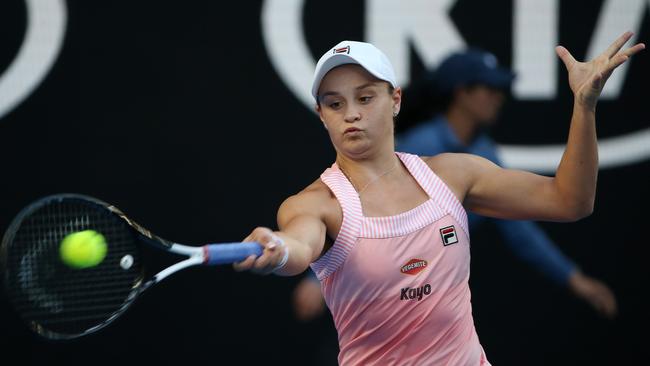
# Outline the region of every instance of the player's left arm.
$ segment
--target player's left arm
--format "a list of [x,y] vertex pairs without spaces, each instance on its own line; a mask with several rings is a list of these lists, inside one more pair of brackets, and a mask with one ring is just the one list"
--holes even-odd
[[590,207],[579,207],[580,198],[571,197],[558,186],[555,178],[543,176],[524,171],[511,169],[504,169],[484,158],[474,155],[466,154],[444,153],[428,159],[427,163],[447,184],[463,204],[466,209],[484,216],[507,219],[526,220],[563,221],[573,221],[589,213]]
[[632,32],[627,32],[621,36],[606,50],[596,58],[588,62],[579,62],[561,45],[555,49],[567,68],[570,87],[574,95],[574,105],[567,145],[554,177],[547,177],[519,170],[503,169],[488,160],[475,156],[463,154],[446,154],[437,159],[433,158],[429,163],[434,169],[439,168],[448,179],[455,181],[456,193],[464,201],[464,205],[469,209],[483,215],[511,219],[534,219],[554,221],[574,221],[592,213],[595,197],[598,166],[598,156],[595,121],[595,111],[597,102],[606,81],[614,70],[630,57],[645,48],[644,44],[640,43],[619,52],[622,47],[632,36]]

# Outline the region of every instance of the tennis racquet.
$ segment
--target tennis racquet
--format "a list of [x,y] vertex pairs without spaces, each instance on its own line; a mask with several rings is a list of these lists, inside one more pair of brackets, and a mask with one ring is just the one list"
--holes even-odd
[[[116,207],[91,197],[77,194],[59,194],[45,197],[24,208],[15,218],[4,235],[0,249],[0,261],[7,294],[17,312],[34,332],[50,340],[71,339],[87,335],[102,329],[124,313],[137,297],[150,287],[179,270],[196,265],[217,265],[241,261],[251,255],[261,256],[264,248],[256,242],[211,244],[200,246],[183,245],[160,238],[130,219]],[[59,255],[59,247],[63,238],[70,234],[85,230],[95,230],[105,237],[108,249],[103,261],[93,267],[81,269],[72,268],[63,263]],[[186,257],[145,280],[145,262],[142,255],[142,243],[172,253]]]

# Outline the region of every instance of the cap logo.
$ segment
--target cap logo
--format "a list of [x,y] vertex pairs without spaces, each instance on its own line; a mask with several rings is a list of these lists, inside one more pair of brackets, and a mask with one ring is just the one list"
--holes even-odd
[[400,272],[404,274],[412,275],[416,275],[427,267],[428,263],[426,260],[418,259],[411,259],[411,260],[401,267]]
[[349,54],[350,52],[350,47],[349,45],[345,47],[337,48],[333,49],[333,54],[339,54],[344,53]]

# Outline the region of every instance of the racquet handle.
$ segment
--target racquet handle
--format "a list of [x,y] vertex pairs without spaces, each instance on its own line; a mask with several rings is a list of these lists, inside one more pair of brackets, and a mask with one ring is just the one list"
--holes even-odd
[[213,265],[227,264],[242,261],[251,255],[261,256],[263,252],[263,248],[258,242],[243,242],[239,243],[208,244],[204,248],[206,251],[206,256],[204,264]]

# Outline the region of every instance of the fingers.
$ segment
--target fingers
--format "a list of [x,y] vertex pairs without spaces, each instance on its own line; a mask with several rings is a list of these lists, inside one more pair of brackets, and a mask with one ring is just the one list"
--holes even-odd
[[615,55],[610,59],[610,63],[608,66],[607,71],[611,72],[616,68],[628,60],[632,56],[645,48],[645,44],[639,43],[629,48],[622,52]]
[[604,51],[602,55],[606,56],[607,58],[611,58],[618,53],[618,52],[625,43],[633,36],[633,32],[629,31],[627,31],[618,38]]
[[604,292],[602,294],[596,295],[592,302],[593,305],[600,314],[608,318],[614,318],[617,314],[617,306],[616,301],[612,294]]
[[610,72],[628,60],[629,58],[628,56],[622,53],[615,56],[610,60],[610,64],[608,66],[606,70],[606,72]]
[[[620,50],[626,42],[630,40],[633,35],[633,32],[628,31],[615,40],[600,56],[610,60],[606,70],[602,71],[606,74],[611,72],[616,68],[628,60],[632,56],[644,49],[645,49],[645,43],[639,43],[619,53]],[[570,69],[577,61],[565,47],[557,45],[556,50],[557,55],[561,58],[567,69]]]
[[614,295],[608,287],[607,288],[603,283],[599,298],[600,306],[600,313],[610,318],[614,318],[617,314],[617,304],[616,299]]
[[253,265],[255,261],[256,257],[255,255],[251,255],[243,261],[241,262],[233,263],[233,269],[238,272],[249,270]]
[[569,279],[569,284],[572,290],[580,297],[586,301],[600,314],[611,319],[617,315],[618,309],[616,298],[611,289],[604,283],[596,279],[589,277],[577,270]]
[[627,49],[623,52],[621,53],[628,57],[630,57],[635,54],[644,49],[645,49],[645,44],[643,43],[639,43]]
[[564,64],[568,71],[569,70],[570,70],[575,63],[576,61],[574,57],[571,54],[565,47],[561,46],[557,46],[555,49],[557,54]]
[[604,51],[602,55],[606,56],[610,60],[604,73],[608,74],[627,61],[630,57],[644,49],[645,49],[645,44],[639,43],[619,53],[619,51],[626,42],[630,40],[633,35],[631,31],[626,32],[613,42],[608,49]]
[[617,304],[615,296],[609,287],[605,284],[595,279],[589,279],[588,292],[585,294],[588,301],[600,314],[608,318],[614,318],[617,314]]
[[261,256],[257,257],[253,255],[241,262],[235,263],[233,265],[233,269],[239,272],[249,270],[255,273],[262,274],[269,274],[274,270],[284,255],[286,249],[282,240],[269,229],[260,227],[255,229],[251,234],[244,239],[244,241],[252,241],[257,242],[263,246],[264,250]]
[[629,48],[624,51],[617,54],[612,57],[606,67],[603,71],[604,79],[607,79],[612,72],[618,67],[624,63],[633,55],[646,48],[644,43],[639,43]]

